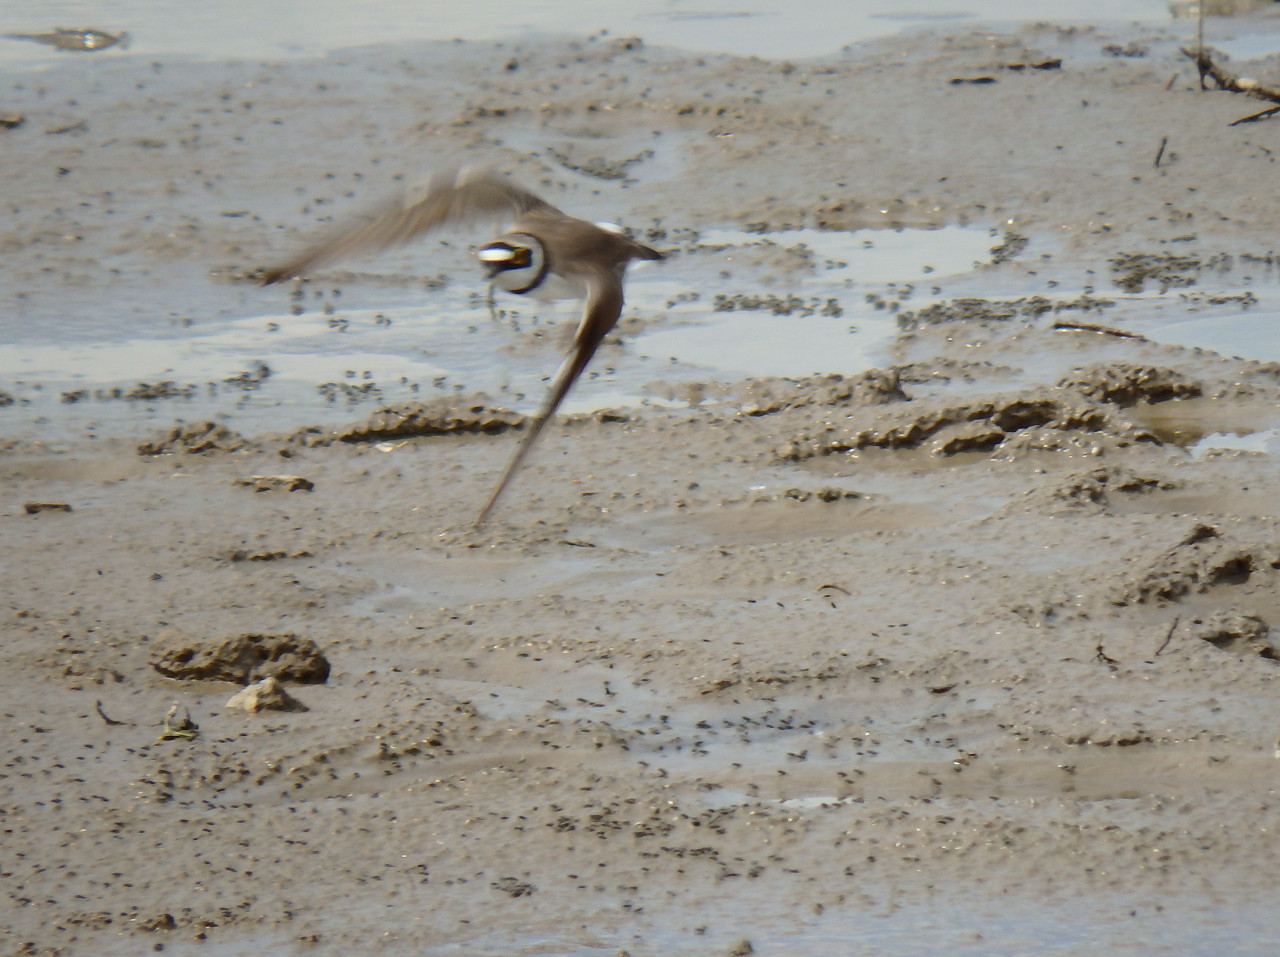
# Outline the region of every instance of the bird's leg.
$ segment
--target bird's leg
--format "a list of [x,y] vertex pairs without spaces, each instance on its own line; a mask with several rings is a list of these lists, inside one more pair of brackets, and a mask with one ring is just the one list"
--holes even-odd
[[525,432],[493,492],[475,520],[474,527],[478,528],[483,525],[548,422],[589,363],[604,335],[612,325],[613,319],[607,323],[595,324],[584,323],[580,328],[568,354],[555,375],[550,391],[540,410],[527,421]]

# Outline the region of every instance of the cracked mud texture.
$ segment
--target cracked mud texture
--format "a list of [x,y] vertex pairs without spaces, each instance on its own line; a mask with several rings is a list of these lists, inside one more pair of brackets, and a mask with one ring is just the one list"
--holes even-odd
[[[306,441],[197,423],[59,445],[0,442],[3,539],[0,951],[37,954],[226,952],[711,955],[821,953],[884,928],[891,953],[1012,952],[1020,940],[1110,954],[1144,954],[1216,933],[1210,953],[1275,939],[1277,663],[1268,652],[1280,614],[1280,483],[1271,457],[1242,451],[1192,457],[1185,446],[1213,430],[1276,428],[1280,386],[1275,367],[1129,337],[1045,326],[1056,300],[1123,332],[1126,305],[1078,296],[999,304],[982,284],[1051,268],[1018,252],[905,329],[881,368],[860,377],[708,384],[708,401],[687,410],[640,409],[556,419],[490,525],[470,523],[519,436],[519,418],[470,399],[432,411],[397,409]],[[1227,129],[1241,105],[1193,90],[1170,34],[1131,36],[1044,25],[1015,32],[922,36],[799,63],[677,53],[628,42],[450,43],[338,54],[319,64],[102,64],[3,91],[28,122],[3,133],[12,192],[0,249],[26,309],[83,296],[134,316],[140,336],[163,335],[171,313],[200,315],[189,276],[248,276],[326,219],[369,201],[362,174],[422,173],[419,163],[492,162],[590,216],[591,191],[566,187],[570,172],[631,203],[627,223],[669,235],[710,226],[839,228],[1010,219],[1071,278],[1174,288],[1212,273],[1241,281],[1274,240],[1280,191],[1256,186],[1275,167],[1256,130]],[[305,689],[306,712],[228,713],[226,683],[163,677],[166,628],[191,636],[305,635],[325,652],[329,680]],[[386,286],[434,282],[433,265],[328,274],[325,281]],[[249,494],[235,479],[280,473],[283,460],[315,485],[307,494]],[[200,726],[196,738],[156,741],[175,699]],[[261,672],[233,643],[227,666],[190,676],[245,681]],[[1154,145],[1173,129],[1176,160],[1153,170]],[[1100,56],[1103,44],[1140,42],[1146,56]],[[24,513],[22,500],[67,502],[73,510]],[[1058,71],[997,70],[1062,55]],[[995,84],[950,86],[948,78],[993,72]],[[44,135],[87,112],[86,132]],[[805,291],[793,277],[759,307]],[[646,166],[676,152],[669,177]],[[708,264],[704,302],[720,290]]]

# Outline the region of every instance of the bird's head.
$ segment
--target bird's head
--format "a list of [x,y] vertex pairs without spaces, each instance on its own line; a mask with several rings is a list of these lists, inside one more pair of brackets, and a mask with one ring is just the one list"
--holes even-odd
[[531,292],[545,276],[545,255],[540,243],[530,235],[495,240],[478,249],[476,255],[486,269],[488,279],[504,290],[515,293]]

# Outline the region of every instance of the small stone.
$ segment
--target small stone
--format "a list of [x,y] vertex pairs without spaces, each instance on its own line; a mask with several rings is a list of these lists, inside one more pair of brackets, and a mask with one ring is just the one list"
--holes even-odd
[[228,700],[225,706],[229,709],[238,709],[253,713],[264,711],[307,711],[307,707],[301,702],[289,695],[282,684],[274,677],[268,677],[239,691]]

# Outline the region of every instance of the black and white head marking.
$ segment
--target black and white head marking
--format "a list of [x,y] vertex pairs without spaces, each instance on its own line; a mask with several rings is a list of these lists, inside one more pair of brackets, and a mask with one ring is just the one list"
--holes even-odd
[[502,239],[488,243],[477,251],[477,257],[485,266],[488,272],[488,278],[503,290],[517,294],[531,293],[542,284],[547,275],[547,263],[542,244],[532,236],[520,236],[517,241]]

